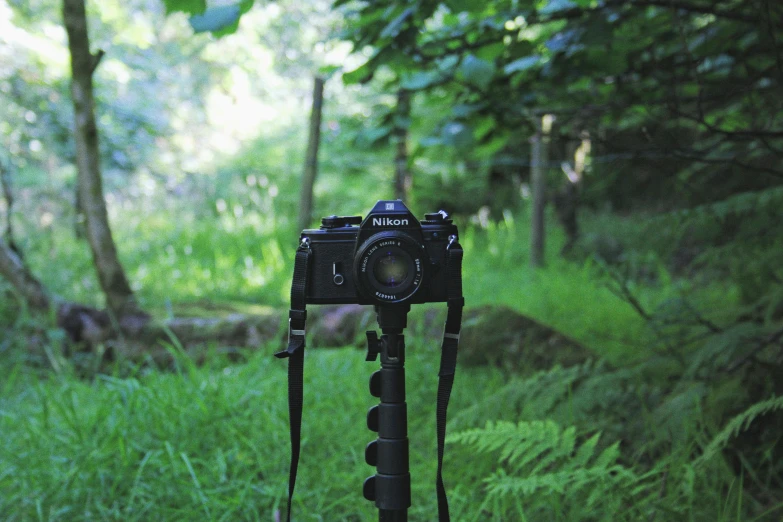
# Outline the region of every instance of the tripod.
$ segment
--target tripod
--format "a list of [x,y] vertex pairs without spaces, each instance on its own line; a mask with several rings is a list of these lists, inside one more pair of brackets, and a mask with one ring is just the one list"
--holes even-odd
[[374,502],[379,510],[379,522],[408,522],[407,510],[411,505],[411,480],[409,470],[409,442],[407,436],[407,406],[405,400],[405,347],[403,331],[407,324],[407,315],[410,309],[410,304],[398,305],[376,305],[377,322],[383,334],[379,339],[375,331],[367,331],[368,349],[366,361],[375,361],[380,354],[381,369],[373,373],[370,380],[370,394],[381,399],[380,404],[372,407],[368,412],[367,423],[369,429],[378,433],[378,438],[367,445],[365,452],[365,461],[376,468],[376,474],[365,480],[363,488],[364,498]]

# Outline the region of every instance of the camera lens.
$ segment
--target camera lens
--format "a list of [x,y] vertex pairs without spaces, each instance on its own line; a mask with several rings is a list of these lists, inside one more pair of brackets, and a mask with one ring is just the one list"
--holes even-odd
[[401,259],[400,256],[391,251],[386,251],[376,259],[374,264],[373,273],[376,279],[381,284],[393,288],[399,286],[406,278],[409,272],[407,260]]
[[424,266],[423,257],[425,253],[423,245],[408,234],[398,231],[384,231],[371,236],[357,248],[354,264],[354,279],[357,283],[357,289],[363,297],[378,303],[400,303],[412,298],[420,287],[424,277]]

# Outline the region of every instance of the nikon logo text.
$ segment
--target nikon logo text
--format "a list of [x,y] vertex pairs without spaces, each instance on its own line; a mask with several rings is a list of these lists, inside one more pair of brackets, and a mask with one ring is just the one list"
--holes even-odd
[[409,219],[394,219],[385,217],[383,218],[373,218],[373,226],[405,226],[409,224]]

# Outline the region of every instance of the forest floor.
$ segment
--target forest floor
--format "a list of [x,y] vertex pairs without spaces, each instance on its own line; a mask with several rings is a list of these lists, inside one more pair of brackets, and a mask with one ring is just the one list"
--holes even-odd
[[[445,479],[458,520],[518,520],[545,513],[559,520],[668,520],[741,520],[742,504],[733,476],[720,463],[710,477],[695,475],[691,454],[695,443],[708,435],[692,422],[684,428],[685,445],[671,445],[658,413],[624,405],[650,433],[634,433],[648,442],[630,444],[635,452],[619,454],[619,440],[629,434],[613,412],[602,413],[601,406],[647,392],[627,375],[649,356],[654,332],[630,303],[618,296],[604,263],[566,261],[557,257],[562,240],[554,228],[548,247],[548,266],[534,271],[527,264],[527,223],[508,221],[483,227],[471,225],[463,232],[465,293],[468,306],[506,305],[580,342],[596,355],[596,360],[574,368],[515,374],[492,368],[460,368],[450,409],[449,433],[456,434],[446,455]],[[6,520],[272,520],[276,510],[284,510],[289,452],[286,393],[286,364],[271,357],[276,345],[246,350],[240,364],[215,351],[198,367],[173,343],[169,348],[176,362],[174,371],[158,371],[142,364],[117,364],[99,373],[57,355],[57,331],[44,329],[50,340],[46,360],[31,361],[24,357],[24,318],[6,327],[19,342],[4,342],[0,357],[0,425],[0,515]],[[253,227],[215,230],[206,226],[153,226],[144,231],[119,228],[118,235],[138,248],[123,248],[126,264],[146,306],[158,314],[214,312],[224,306],[251,312],[285,306],[291,255],[282,236],[258,238]],[[376,402],[367,391],[367,379],[376,366],[366,364],[360,350],[347,348],[307,352],[303,449],[295,508],[299,520],[366,520],[374,516],[373,505],[361,498],[361,481],[372,472],[364,462],[364,445],[374,437],[365,427],[365,411]],[[435,396],[439,358],[436,338],[414,338],[407,362],[413,492],[412,520],[431,520],[435,509]],[[30,248],[29,259],[50,287],[87,297],[90,287],[89,261],[76,247],[54,235]],[[634,283],[633,294],[639,305],[653,309],[682,293],[701,306],[732,300],[730,289],[673,280],[659,262],[646,264],[647,282]],[[503,447],[528,448],[527,438],[538,429],[549,446],[534,451],[525,466],[547,454],[548,467],[518,469]],[[56,270],[41,270],[54,251],[76,261]],[[487,426],[490,448],[477,443],[470,430]],[[504,473],[521,474],[541,482],[516,483]],[[492,429],[511,436],[492,446]],[[547,501],[532,501],[536,491],[550,493]],[[613,499],[595,507],[595,494]],[[412,313],[413,331],[423,312]],[[583,459],[579,471],[570,468],[576,460]],[[665,381],[666,369],[652,369]],[[668,476],[679,485],[666,488]],[[621,381],[625,395],[616,399]]]

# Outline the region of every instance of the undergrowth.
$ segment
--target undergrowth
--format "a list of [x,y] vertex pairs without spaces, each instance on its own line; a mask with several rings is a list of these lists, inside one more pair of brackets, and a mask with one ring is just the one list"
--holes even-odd
[[[66,366],[57,374],[2,358],[5,378],[0,389],[0,515],[5,520],[272,520],[276,510],[284,510],[289,449],[285,391],[286,366],[266,352],[250,354],[248,363],[236,366],[215,356],[200,368],[180,356],[176,372],[168,373],[139,368],[132,377],[100,374],[90,381],[76,378]],[[540,372],[528,378],[510,376],[491,369],[460,368],[452,401],[445,478],[455,520],[727,520],[777,520],[782,505],[768,505],[769,514],[741,494],[742,485],[726,465],[719,449],[765,414],[783,405],[777,397],[739,415],[711,439],[700,436],[698,415],[690,419],[692,437],[649,461],[642,454],[630,455],[628,446],[644,446],[643,438],[627,442],[625,428],[601,429],[601,422],[621,425],[620,419],[602,415],[598,406],[609,393],[633,395],[627,375],[604,366],[585,366]],[[368,395],[365,382],[376,365],[366,363],[360,350],[310,350],[307,356],[302,460],[295,504],[295,520],[364,521],[378,516],[372,505],[361,497],[361,481],[372,472],[363,459],[363,446],[374,437],[365,427],[365,412],[376,400]],[[411,520],[431,520],[436,509],[434,490],[435,457],[434,412],[437,365],[434,349],[412,353],[407,363],[413,493]]]
[[[465,252],[465,293],[468,306],[506,305],[586,345],[597,360],[516,375],[489,368],[459,368],[451,407],[445,477],[455,520],[777,521],[783,516],[783,465],[780,458],[781,390],[765,368],[779,364],[780,316],[777,290],[764,292],[752,268],[739,268],[722,246],[713,252],[702,244],[692,263],[713,263],[696,278],[681,276],[694,267],[671,264],[682,242],[694,241],[686,227],[652,238],[658,249],[643,251],[645,224],[604,216],[586,216],[584,223],[628,236],[624,252],[598,237],[590,254],[566,260],[557,255],[564,238],[551,226],[545,268],[528,268],[529,225],[525,217],[507,214],[502,222],[459,222]],[[60,354],[61,333],[39,317],[34,325],[7,287],[0,284],[0,326],[5,334],[0,342],[0,520],[271,520],[284,506],[289,449],[284,364],[271,358],[271,348],[246,354],[248,362],[239,366],[213,354],[202,368],[179,356],[176,373],[119,362],[108,373],[84,372]],[[113,211],[124,264],[144,306],[162,317],[183,310],[253,309],[259,305],[285,307],[296,233],[278,217],[229,201],[221,212],[218,201],[229,196],[215,191],[217,214],[212,222],[188,213],[141,218],[120,207]],[[364,428],[366,408],[375,403],[365,386],[372,369],[357,350],[309,350],[306,373],[303,456],[295,503],[296,520],[357,521],[377,517],[372,505],[360,497],[361,481],[373,471],[364,463],[363,448],[373,435]],[[433,520],[435,463],[434,410],[438,355],[436,339],[412,337],[407,367],[413,489],[411,520]],[[30,236],[24,246],[29,263],[49,287],[69,298],[92,303],[98,293],[87,250],[56,226],[48,232]],[[44,347],[47,359],[32,364],[25,356],[28,341]],[[69,260],[57,270],[49,269],[53,260]],[[775,270],[776,257],[758,257]],[[750,242],[750,254],[767,244]],[[422,314],[412,313],[412,333]]]

